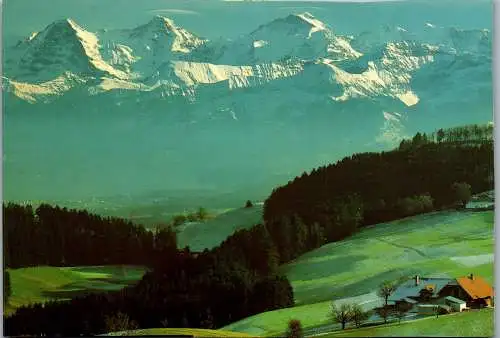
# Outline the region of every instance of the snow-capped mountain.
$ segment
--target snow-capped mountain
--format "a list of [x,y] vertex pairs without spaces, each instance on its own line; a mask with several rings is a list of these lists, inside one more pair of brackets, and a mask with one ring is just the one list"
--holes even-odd
[[313,60],[323,57],[327,57],[336,60],[354,59],[362,55],[351,47],[350,42],[352,37],[336,35],[328,26],[307,12],[300,14],[291,14],[286,17],[277,19],[267,24],[262,25],[255,30],[232,41],[221,39],[207,44],[193,53],[192,58],[209,62],[227,64],[252,64],[270,62],[293,56],[305,60]]
[[[106,29],[99,29],[102,18],[87,22],[68,19],[42,23],[34,34],[23,30],[28,18],[4,45],[2,88],[4,95],[4,195],[8,199],[60,200],[121,194],[139,196],[155,191],[206,189],[220,194],[242,190],[241,200],[265,197],[271,189],[305,170],[324,165],[352,153],[393,148],[404,137],[420,132],[470,123],[483,123],[492,120],[492,57],[489,24],[478,21],[470,23],[468,18],[445,20],[424,8],[408,21],[408,14],[418,6],[409,1],[397,6],[382,6],[380,11],[389,11],[385,19],[377,20],[360,7],[317,3],[304,9],[315,13],[294,13],[297,5],[284,4],[251,4],[239,7],[233,4],[201,5],[196,10],[182,13],[183,27],[169,18],[158,16],[138,18],[151,8],[142,8],[142,13],[123,18],[111,15]],[[179,11],[165,8],[152,12],[179,16]],[[398,8],[405,18],[395,17],[392,8]],[[456,22],[458,27],[446,26],[446,22]]]
[[[87,31],[71,19],[57,21],[20,42],[7,55],[5,70],[4,89],[18,99],[34,103],[53,102],[73,90],[87,96],[103,95],[112,101],[132,95],[135,101],[154,100],[161,98],[178,96],[192,103],[200,100],[204,95],[230,98],[235,90],[260,90],[264,96],[271,85],[286,94],[293,81],[285,80],[301,75],[298,79],[310,81],[307,85],[315,86],[314,81],[319,81],[325,86],[315,94],[338,104],[351,100],[365,100],[390,99],[411,108],[420,102],[419,94],[413,87],[413,80],[416,76],[421,83],[433,78],[436,70],[455,69],[446,76],[457,77],[479,67],[482,75],[491,68],[491,36],[488,30],[465,30],[438,27],[426,22],[420,36],[402,27],[383,26],[379,31],[365,32],[357,36],[344,36],[335,34],[333,29],[309,13],[289,15],[262,25],[250,33],[232,41],[222,39],[209,41],[175,24],[171,19],[157,16],[145,24],[133,29],[102,30],[95,33]],[[316,67],[305,67],[308,63]]]
[[39,33],[35,33],[15,47],[14,54],[18,58],[7,64],[5,72],[16,80],[38,83],[52,80],[68,72],[85,76],[98,77],[107,75],[122,79],[128,78],[128,73],[113,68],[108,62],[104,61],[99,49],[98,39],[96,35],[87,31],[69,18],[52,23]]
[[130,71],[136,72],[136,77],[146,76],[150,75],[152,69],[156,68],[166,61],[176,59],[180,56],[187,54],[204,44],[206,40],[201,38],[177,25],[171,19],[160,16],[156,16],[151,20],[145,24],[133,29],[129,29],[106,31],[100,32],[103,42],[104,52],[108,57],[112,57],[115,63],[122,64]]

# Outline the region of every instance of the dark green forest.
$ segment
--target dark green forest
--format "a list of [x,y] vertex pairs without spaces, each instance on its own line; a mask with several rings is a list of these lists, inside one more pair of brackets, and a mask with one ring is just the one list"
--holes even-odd
[[5,319],[5,334],[10,335],[91,335],[128,328],[110,326],[111,318],[125,318],[136,327],[183,327],[218,328],[253,314],[294,305],[293,290],[287,278],[277,274],[278,266],[326,243],[346,238],[365,226],[434,210],[463,207],[467,194],[493,189],[493,146],[491,126],[468,126],[435,132],[429,135],[419,133],[410,140],[403,140],[398,148],[388,152],[355,154],[330,165],[315,169],[274,190],[264,204],[264,223],[247,230],[237,231],[216,248],[198,253],[178,248],[174,231],[170,228],[150,232],[128,221],[115,218],[105,218],[82,211],[43,205],[34,210],[29,206],[3,204],[5,266],[12,268],[37,265],[73,266],[78,265],[131,264],[145,265],[151,269],[139,283],[121,291],[86,295],[69,301],[38,304],[18,309],[14,315]]
[[354,233],[361,227],[389,221],[425,212],[464,206],[457,191],[457,186],[470,186],[470,193],[476,193],[493,189],[494,159],[492,132],[492,127],[472,125],[448,130],[441,130],[430,135],[417,133],[412,139],[403,140],[398,148],[388,152],[355,154],[330,165],[317,168],[308,173],[304,173],[287,184],[274,190],[264,205],[264,221],[278,249],[281,262],[285,262],[324,243],[340,240]]

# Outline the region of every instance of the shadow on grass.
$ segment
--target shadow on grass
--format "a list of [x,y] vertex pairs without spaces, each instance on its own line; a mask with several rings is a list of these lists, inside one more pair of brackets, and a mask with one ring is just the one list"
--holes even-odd
[[99,293],[113,291],[117,291],[129,286],[135,285],[138,281],[105,279],[95,279],[91,281],[71,283],[64,285],[56,290],[42,292],[42,296],[53,299],[70,299],[95,293]]
[[[301,276],[307,276],[308,280],[318,279],[332,276],[334,274],[339,274],[352,271],[356,263],[364,260],[369,257],[365,255],[346,255],[348,256],[336,257],[311,257],[304,262],[304,261],[299,262],[300,266],[296,273]],[[293,273],[289,276],[293,281],[294,279]],[[298,265],[294,268],[297,269]]]
[[[387,271],[362,280],[355,283],[344,286],[337,287],[334,285],[329,285],[313,286],[309,288],[302,287],[294,291],[295,295],[297,299],[306,299],[300,305],[312,304],[337,299],[349,298],[364,295],[376,291],[378,285],[387,280],[395,282],[401,280],[418,272],[418,268],[411,268],[407,269],[392,269]],[[311,296],[311,289],[314,289],[314,295]]]

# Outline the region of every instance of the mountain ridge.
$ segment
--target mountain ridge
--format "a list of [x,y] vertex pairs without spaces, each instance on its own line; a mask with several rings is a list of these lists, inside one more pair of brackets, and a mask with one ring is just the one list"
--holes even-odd
[[[443,62],[448,66],[453,66],[460,57],[471,62],[462,62],[462,67],[483,66],[490,56],[491,46],[488,30],[469,30],[449,29],[449,44],[470,46],[469,51],[463,46],[463,53],[444,44],[434,45],[413,39],[404,40],[411,35],[406,29],[399,27],[382,27],[390,35],[394,32],[401,35],[401,40],[379,41],[376,46],[366,42],[366,33],[357,37],[336,35],[330,27],[306,12],[276,19],[259,27],[247,35],[226,44],[201,38],[179,26],[171,19],[157,15],[146,24],[127,30],[101,32],[101,37],[84,29],[71,19],[58,20],[18,44],[17,49],[25,49],[17,61],[6,62],[6,84],[2,87],[18,99],[33,103],[50,103],[78,86],[87,86],[88,95],[105,95],[110,92],[128,93],[154,92],[159,90],[157,97],[176,95],[194,98],[197,88],[222,82],[228,82],[226,96],[234,89],[261,87],[270,82],[298,75],[305,70],[300,64],[311,62],[323,66],[336,87],[342,87],[341,95],[329,95],[333,101],[338,102],[359,98],[389,97],[399,101],[408,107],[418,104],[419,98],[411,86],[414,72],[421,72],[428,64]],[[26,76],[15,67],[23,69],[43,63],[52,66],[54,75],[50,76],[51,67],[35,68],[33,74]],[[60,52],[65,43],[77,50],[73,54],[65,55]],[[223,63],[217,62],[234,56],[234,61],[240,59],[248,62]],[[274,47],[279,39],[287,42],[282,46]],[[76,57],[80,62],[70,64]],[[434,26],[428,30],[442,29]]]

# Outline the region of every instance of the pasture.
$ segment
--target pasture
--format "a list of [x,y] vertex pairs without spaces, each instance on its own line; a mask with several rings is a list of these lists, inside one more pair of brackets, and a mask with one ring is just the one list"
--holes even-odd
[[303,255],[294,261],[281,267],[281,271],[287,275],[293,285],[296,303],[296,307],[262,313],[229,325],[222,329],[261,335],[266,335],[283,332],[289,320],[295,318],[301,320],[303,327],[319,326],[330,322],[329,311],[332,300],[342,301],[353,300],[367,309],[373,308],[381,303],[375,292],[378,285],[385,280],[397,281],[418,274],[424,276],[445,276],[456,277],[472,273],[482,276],[493,284],[493,258],[494,248],[493,223],[494,213],[490,211],[483,212],[447,211],[416,216],[374,226],[365,229],[344,241],[327,244]]
[[189,246],[191,251],[200,252],[206,248],[211,249],[217,246],[237,230],[250,228],[258,223],[262,222],[262,216],[263,206],[260,204],[256,204],[250,208],[242,208],[230,210],[220,214],[215,217],[204,222],[197,222],[187,223],[178,227],[178,232],[177,239],[179,248],[183,248]]
[[485,309],[480,311],[457,313],[444,316],[437,318],[433,316],[427,318],[406,322],[399,324],[390,324],[381,326],[357,329],[336,332],[331,334],[322,336],[326,338],[343,337],[387,337],[394,336],[405,337],[403,336],[415,337],[419,336],[424,337],[439,336],[444,337],[448,336],[461,337],[490,337],[494,335],[494,311],[490,309]]
[[183,328],[155,328],[153,329],[145,329],[135,330],[120,332],[115,332],[106,334],[106,336],[119,336],[123,335],[142,336],[182,336],[203,337],[246,337],[256,337],[253,336],[235,332],[214,330],[203,329]]
[[134,283],[141,279],[145,272],[145,268],[134,266],[100,266],[78,267],[61,267],[39,266],[34,267],[15,269],[9,269],[12,288],[12,294],[7,308],[5,312],[8,314],[13,312],[16,308],[33,303],[39,303],[51,300],[66,300],[90,292],[118,290],[126,286]]

